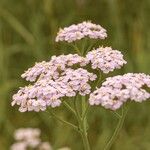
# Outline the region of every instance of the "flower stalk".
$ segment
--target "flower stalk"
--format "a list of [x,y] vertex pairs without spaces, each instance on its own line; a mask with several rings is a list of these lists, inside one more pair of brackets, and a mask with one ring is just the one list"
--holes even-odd
[[82,139],[84,147],[85,150],[90,150],[90,146],[88,138],[87,125],[87,112],[88,106],[86,109],[86,101],[84,96],[82,99],[82,114],[81,116],[78,109],[79,107],[77,105],[77,99],[75,99],[75,108],[78,120],[78,125],[81,137],[82,137]]
[[81,134],[84,146],[84,149],[86,150],[90,150],[90,146],[88,138],[87,127],[87,115],[85,107],[86,102],[84,98],[82,102],[83,104],[82,110],[83,114],[82,112],[83,116],[82,114],[82,130]]
[[124,107],[122,107],[122,113],[121,117],[120,117],[116,128],[112,136],[106,145],[104,149],[105,150],[110,150],[110,149],[116,140],[119,134],[121,129],[122,129],[126,115],[127,115],[128,109],[124,109]]
[[89,140],[88,139],[88,135],[86,129],[86,127],[83,121],[83,127],[82,125],[83,128],[81,134],[83,142],[84,148],[86,150],[90,150]]
[[66,121],[63,119],[59,117],[53,112],[49,109],[50,111],[47,112],[51,115],[49,116],[52,117],[62,123],[72,128],[78,132],[79,132],[78,127],[75,125],[67,121]]

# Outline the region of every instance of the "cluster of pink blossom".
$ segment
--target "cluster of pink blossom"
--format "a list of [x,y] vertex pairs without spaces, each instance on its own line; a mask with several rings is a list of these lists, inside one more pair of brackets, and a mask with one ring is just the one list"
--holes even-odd
[[22,73],[22,78],[26,78],[27,81],[31,81],[31,82],[35,81],[40,75],[40,78],[57,79],[59,76],[59,72],[63,71],[68,67],[70,67],[76,64],[79,64],[81,67],[87,65],[89,63],[87,59],[78,55],[79,54],[71,54],[67,55],[62,55],[55,57],[57,56],[52,56],[51,60],[48,62],[42,61],[44,62],[36,63],[34,67],[30,68],[23,74]]
[[115,69],[120,69],[123,65],[127,63],[123,58],[123,56],[120,51],[116,50],[112,50],[112,48],[110,47],[102,47],[98,48],[87,53],[86,57],[92,64],[92,68],[94,69],[98,68],[102,70],[104,72],[102,73],[107,73],[114,70]]
[[62,73],[62,77],[61,77],[57,80],[65,83],[66,83],[66,85],[75,93],[70,95],[75,95],[78,91],[80,95],[85,96],[85,95],[90,93],[91,91],[91,87],[88,82],[91,81],[92,81],[96,80],[97,76],[95,74],[91,73],[90,74],[87,70],[80,68],[79,68],[75,70],[71,69],[68,69],[64,72]]
[[123,103],[130,99],[132,101],[141,102],[146,100],[150,98],[150,94],[147,90],[146,92],[146,88],[150,88],[150,76],[143,73],[130,73],[126,74],[121,76],[121,75],[107,78],[105,82],[103,83],[101,87],[96,90],[92,93],[90,94],[89,103],[92,105],[100,105],[100,103],[103,107],[108,108],[114,110],[119,109]]
[[59,83],[55,82],[52,80],[41,80],[32,85],[32,86],[30,85],[20,89],[13,97],[12,106],[13,106],[16,104],[20,106],[19,109],[20,112],[31,111],[35,111],[37,112],[41,110],[43,111],[47,109],[45,108],[48,106],[54,107],[59,106],[61,102],[59,98],[63,97],[67,92],[65,87],[64,90]]
[[76,70],[69,68],[63,72],[61,73],[59,78],[54,81],[55,80],[43,79],[39,80],[32,85],[30,85],[20,89],[17,94],[16,93],[13,97],[12,106],[16,104],[20,106],[19,111],[23,112],[28,111],[37,111],[37,112],[41,110],[44,111],[48,106],[55,107],[60,106],[61,102],[61,98],[65,96],[70,97],[75,96],[79,91],[79,94],[84,95],[89,94],[91,90],[90,91],[91,87],[88,82],[90,81],[94,81],[96,79],[96,75],[92,73],[90,73],[86,70],[81,68],[75,69]]
[[29,148],[41,150],[52,150],[51,145],[47,142],[41,142],[40,136],[41,132],[39,129],[35,128],[21,128],[15,131],[17,132],[14,133],[14,137],[17,142],[12,145],[10,149],[13,150],[27,150]]
[[[149,93],[142,87],[145,85],[150,87],[150,77],[143,74],[135,74],[129,73],[122,76],[117,76],[109,78],[103,83],[101,88],[98,89],[91,93],[91,89],[90,82],[96,80],[97,76],[94,74],[89,72],[85,69],[83,69],[87,64],[91,63],[93,69],[100,69],[104,73],[108,73],[116,69],[120,69],[123,65],[127,63],[124,59],[122,54],[119,50],[114,50],[110,47],[100,47],[87,53],[86,57],[82,57],[77,54],[73,54],[56,56],[52,56],[51,60],[47,62],[44,61],[39,63],[36,63],[34,67],[28,69],[22,76],[22,77],[31,82],[35,82],[34,84],[21,88],[18,93],[13,96],[12,107],[16,104],[20,106],[18,110],[22,112],[29,111],[44,111],[48,106],[55,107],[60,106],[63,97],[72,97],[77,95],[78,93],[83,96],[90,94],[90,98],[89,101],[91,105],[98,105],[100,104],[106,108],[114,110],[118,109],[125,102],[129,99],[140,102],[150,97],[150,93]],[[87,37],[97,39],[104,39],[107,37],[106,30],[101,27],[100,25],[96,25],[90,22],[83,22],[60,30],[56,38],[56,42],[60,41],[64,41],[71,42]]]
[[26,71],[24,71],[26,72],[22,74],[21,77],[26,79],[28,81],[32,82],[36,80],[36,78],[47,70],[48,70],[48,63],[44,61],[43,61],[39,63],[36,63],[34,67],[30,68]]
[[83,38],[88,37],[92,39],[105,39],[107,36],[106,30],[99,25],[94,24],[88,21],[89,22],[83,22],[76,25],[72,25],[68,27],[63,28],[65,29],[60,29],[58,33],[57,32],[56,42],[62,41],[66,41],[66,42],[70,43],[74,41],[79,40]]

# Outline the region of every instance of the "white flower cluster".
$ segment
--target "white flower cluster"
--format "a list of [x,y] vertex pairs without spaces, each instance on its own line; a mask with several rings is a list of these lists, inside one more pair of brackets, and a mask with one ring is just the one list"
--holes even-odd
[[56,42],[62,41],[66,41],[66,42],[70,43],[74,41],[79,40],[83,38],[88,37],[92,39],[105,39],[107,36],[106,30],[99,25],[94,24],[88,21],[87,23],[86,21],[81,23],[80,23],[76,25],[75,24],[68,27],[63,28],[65,29],[60,29],[58,33],[57,32]]
[[26,71],[25,72],[25,73],[21,75],[21,77],[26,79],[26,80],[31,82],[35,81],[37,77],[46,71],[47,68],[48,70],[48,63],[44,61],[43,61],[39,63],[36,63],[34,67],[30,68]]
[[[80,95],[85,96],[85,95],[90,93],[91,91],[91,87],[88,82],[91,81],[92,81],[96,80],[97,76],[95,74],[91,73],[90,74],[87,70],[80,68],[79,68],[75,70],[71,69],[67,69],[63,74],[62,72],[62,77],[59,78],[58,81],[65,83],[69,89],[71,89],[74,93],[74,95],[71,91],[70,93],[72,97],[73,96],[75,96],[78,91]],[[68,96],[71,96],[70,95],[65,95]]]
[[55,82],[52,80],[41,80],[32,85],[32,86],[30,85],[20,89],[17,94],[16,93],[13,97],[12,106],[13,106],[16,104],[20,106],[19,109],[20,112],[31,111],[35,111],[37,112],[41,110],[43,111],[47,109],[45,108],[48,106],[55,107],[60,105],[61,103],[60,99],[59,98],[63,97],[67,91],[65,90],[67,89],[63,89],[59,83]]
[[90,81],[94,81],[96,79],[96,75],[92,73],[90,73],[86,70],[81,68],[77,69],[73,70],[75,69],[68,68],[63,72],[61,73],[59,78],[54,81],[55,80],[49,80],[48,78],[39,80],[32,85],[30,85],[20,89],[17,94],[16,93],[13,97],[12,106],[16,104],[20,106],[19,111],[23,112],[28,111],[37,111],[37,112],[41,110],[44,111],[48,106],[55,107],[60,106],[61,102],[61,98],[65,96],[70,97],[75,96],[79,92],[80,95],[85,95],[90,93],[91,89],[91,87],[88,82]]
[[121,76],[121,75],[107,78],[105,82],[103,83],[101,87],[96,90],[92,93],[90,95],[89,101],[90,105],[101,105],[106,108],[113,110],[119,109],[123,103],[127,101],[128,100],[139,102],[145,101],[146,100],[150,98],[150,93],[145,89],[150,88],[150,76],[143,73],[130,73],[126,74]]
[[123,65],[127,63],[123,58],[123,56],[120,51],[116,50],[112,50],[112,48],[110,47],[102,47],[98,48],[87,53],[86,57],[92,64],[92,68],[94,69],[98,68],[104,72],[102,73],[109,73],[109,72],[114,70],[115,69],[120,69]]
[[52,150],[51,145],[47,142],[41,142],[40,136],[41,132],[39,129],[35,128],[21,128],[15,131],[17,132],[14,133],[14,137],[17,142],[12,145],[10,149],[13,150],[27,150],[29,148],[40,150]]
[[88,64],[89,63],[87,59],[78,55],[79,54],[71,54],[67,55],[62,55],[55,57],[57,56],[52,56],[51,60],[48,62],[42,61],[44,62],[36,63],[34,67],[30,68],[23,74],[22,73],[22,78],[24,78],[28,81],[32,82],[35,81],[40,75],[40,78],[57,79],[59,76],[59,72],[63,71],[68,67],[70,67],[76,64],[78,64],[82,67]]

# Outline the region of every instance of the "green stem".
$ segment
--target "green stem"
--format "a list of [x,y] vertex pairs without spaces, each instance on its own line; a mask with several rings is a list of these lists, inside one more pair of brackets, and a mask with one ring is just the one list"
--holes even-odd
[[[83,131],[81,132],[82,140],[83,140],[84,148],[85,150],[90,150],[90,145],[89,145],[88,136],[87,135],[86,127],[83,125]],[[83,123],[84,124],[84,123]]]
[[86,117],[90,107],[89,103],[82,117],[83,120],[85,117]]
[[85,108],[87,108],[86,104],[87,106],[86,102],[86,98],[85,100],[86,97],[84,97],[86,96],[82,97],[82,118],[81,118],[83,122],[84,126],[84,127],[87,131],[87,112],[85,111],[89,111]]
[[76,114],[78,119],[78,123],[80,123],[81,119],[80,113],[78,109],[77,99],[77,95],[74,99],[74,105]]
[[[75,112],[78,122],[78,128],[82,138],[84,147],[85,150],[90,150],[90,147],[88,139],[87,130],[87,120],[86,113],[87,115],[86,108],[86,102],[85,97],[82,97],[82,110],[81,115],[80,114],[79,108],[81,108],[81,107],[78,107],[77,99],[76,98],[78,97],[75,97],[74,102]],[[78,54],[82,56],[84,53],[84,49],[83,51],[81,49],[81,52],[75,44],[73,46],[77,52]],[[65,106],[66,106],[72,111],[73,113],[72,109],[69,108],[71,107],[68,107],[69,106],[65,104]],[[81,53],[83,52],[83,54]]]
[[78,48],[75,44],[73,45],[72,45],[77,53],[80,55],[82,55],[81,51],[78,49]]
[[[50,110],[51,117],[52,117],[65,124],[69,126],[78,132],[79,132],[79,131],[78,127],[69,122],[66,121],[62,119],[55,115],[55,113],[54,113]],[[48,111],[48,113],[49,113],[49,112]]]
[[99,77],[95,85],[93,86],[95,87],[99,86],[100,83],[102,78],[102,75],[100,70],[98,70],[99,76]]
[[85,113],[86,107],[85,96],[82,96],[82,118],[84,114]]
[[112,112],[119,120],[122,116],[120,114],[115,111],[112,111]]
[[110,149],[117,138],[120,132],[120,131],[122,128],[125,118],[127,114],[127,110],[124,110],[122,107],[122,114],[121,118],[120,118],[116,128],[115,131],[110,139],[104,149],[105,150],[110,150]]
[[86,111],[86,101],[84,96],[82,99],[82,119],[81,130],[82,128],[81,134],[84,146],[84,149],[86,150],[90,150],[90,147],[88,139],[87,128],[87,116],[86,117],[85,112],[87,115]]
[[88,48],[87,47],[87,51],[86,49],[83,54],[85,55],[85,54],[89,52],[92,48],[98,41],[94,42],[92,42]]
[[67,102],[63,101],[64,106],[76,116],[76,112],[74,110]]
[[83,116],[86,114],[84,114],[86,110],[85,109],[85,103],[86,105],[85,97],[82,102],[82,115],[80,115],[78,108],[79,108],[77,104],[77,99],[74,100],[75,109],[77,116],[78,120],[79,128],[83,143],[84,147],[85,150],[90,150],[90,147],[88,139],[87,130],[87,123],[86,116]]

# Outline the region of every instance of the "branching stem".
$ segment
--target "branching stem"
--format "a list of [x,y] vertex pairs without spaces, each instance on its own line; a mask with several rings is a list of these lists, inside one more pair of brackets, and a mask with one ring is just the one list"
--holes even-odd
[[75,111],[67,102],[63,101],[64,106],[76,116],[76,112]]
[[69,122],[62,119],[56,115],[55,116],[55,112],[54,114],[51,110],[47,112],[50,113],[51,117],[52,117],[61,122],[72,128],[78,132],[79,132],[79,131],[78,127]]
[[119,121],[115,130],[112,136],[106,145],[104,149],[105,150],[110,150],[110,149],[117,138],[120,132],[120,131],[122,128],[125,118],[127,114],[128,109],[125,110],[123,106],[122,109],[122,115],[120,119],[119,117]]

